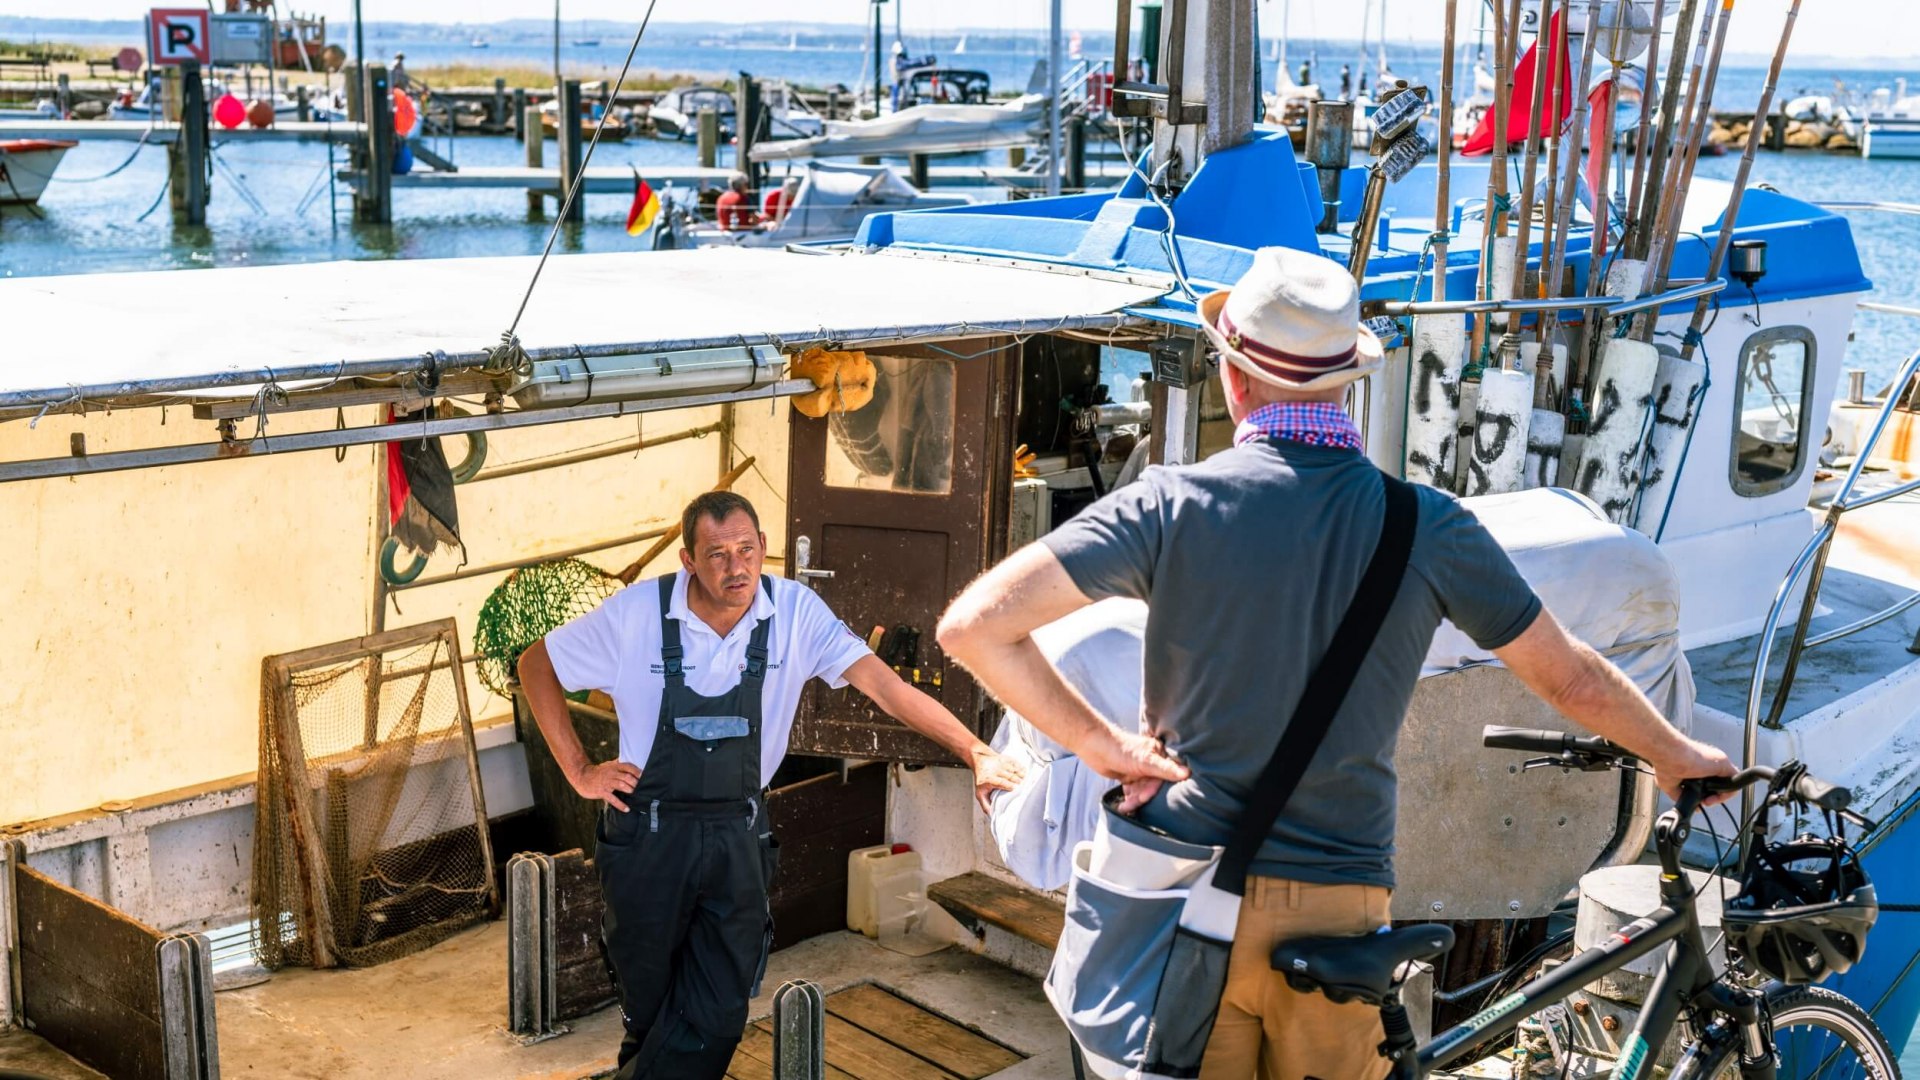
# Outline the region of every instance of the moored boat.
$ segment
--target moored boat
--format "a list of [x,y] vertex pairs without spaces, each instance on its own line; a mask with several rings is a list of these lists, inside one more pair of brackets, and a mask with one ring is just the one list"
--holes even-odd
[[66,153],[79,144],[72,140],[15,139],[0,141],[0,205],[30,205],[38,202]]

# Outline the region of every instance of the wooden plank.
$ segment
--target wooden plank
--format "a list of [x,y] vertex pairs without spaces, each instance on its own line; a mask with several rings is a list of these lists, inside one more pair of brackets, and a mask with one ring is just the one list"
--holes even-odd
[[779,950],[819,935],[846,929],[847,885],[844,879],[822,884],[814,889],[800,894],[783,894],[774,909],[774,949]]
[[728,1080],[772,1080],[772,1069],[770,1061],[755,1057],[748,1053],[746,1046],[747,1040],[756,1035],[768,1040],[765,1053],[770,1056],[771,1052],[770,1038],[757,1029],[750,1027],[743,1038],[741,1047],[737,1048],[734,1057],[727,1070]]
[[773,892],[776,901],[789,892],[802,892],[832,881],[845,881],[848,871],[848,857],[853,851],[883,843],[885,836],[885,821],[883,813],[838,822],[823,830],[792,836],[784,830],[777,830],[776,835],[781,843],[781,861]]
[[[161,1000],[155,951],[160,934],[97,900],[69,888],[24,865],[17,872],[17,920],[21,948],[61,973],[62,984],[86,989],[88,996],[106,996],[136,1013],[157,1019]],[[28,983],[29,1009],[34,988]]]
[[870,984],[854,987],[828,997],[826,1006],[830,1013],[915,1054],[967,1080],[980,1080],[1024,1060],[1021,1056],[988,1039]]
[[275,727],[274,740],[283,759],[281,793],[286,823],[292,835],[287,837],[294,859],[296,871],[292,887],[300,902],[311,965],[317,968],[333,967],[337,962],[332,946],[335,936],[331,910],[326,904],[313,902],[321,885],[326,860],[306,768],[306,756],[291,683],[292,673],[283,658],[269,657],[263,661],[263,695],[271,695],[273,703],[270,714]]
[[[20,955],[26,1026],[58,1049],[116,1080],[165,1080],[165,1060],[162,1030],[156,1017],[139,1012],[77,980],[69,972],[36,953],[27,951]],[[157,973],[157,963],[150,954],[144,967]]]
[[978,928],[983,924],[997,927],[1052,950],[1057,947],[1064,920],[1064,908],[1059,902],[1030,891],[1005,884],[978,872],[970,872],[935,883],[928,888],[928,897],[966,925]]
[[829,1064],[839,1067],[861,1080],[951,1080],[952,1074],[863,1029],[829,1013],[826,1019],[826,1054]]
[[453,619],[447,618],[271,656],[267,659],[278,665],[289,675],[314,668],[358,659],[368,654],[428,645],[443,634],[453,636],[457,641],[457,628]]
[[[744,1055],[765,1065],[771,1075],[774,1047],[770,1020],[761,1020],[750,1025],[746,1030],[736,1056]],[[829,1060],[826,1070],[826,1080],[865,1080],[867,1078],[848,1073]],[[829,1057],[832,1052],[829,1044]]]

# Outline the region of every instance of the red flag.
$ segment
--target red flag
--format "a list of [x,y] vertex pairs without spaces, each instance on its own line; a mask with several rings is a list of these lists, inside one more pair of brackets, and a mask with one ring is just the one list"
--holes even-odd
[[[1545,78],[1538,82],[1552,85],[1546,102],[1550,127],[1558,129],[1571,112],[1571,82],[1566,39],[1560,32],[1561,16],[1556,12],[1549,25],[1545,38],[1551,45]],[[1516,66],[1510,99],[1507,132],[1509,146],[1523,142],[1529,137],[1539,103],[1535,101],[1536,65],[1539,42],[1538,38]],[[1464,156],[1478,156],[1491,153],[1494,145],[1494,111],[1489,109],[1482,117],[1461,151]]]

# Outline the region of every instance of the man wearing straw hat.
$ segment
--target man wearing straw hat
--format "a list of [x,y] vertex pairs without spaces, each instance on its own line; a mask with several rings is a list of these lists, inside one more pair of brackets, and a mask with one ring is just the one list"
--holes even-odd
[[[1151,469],[982,576],[957,599],[939,625],[940,644],[1010,708],[1125,788],[1119,810],[1182,841],[1225,844],[1380,542],[1387,492],[1341,402],[1349,385],[1382,368],[1381,342],[1358,322],[1358,289],[1344,268],[1316,254],[1266,247],[1234,288],[1208,295],[1198,307],[1204,333],[1226,362],[1219,373],[1229,414],[1237,426],[1233,446],[1195,465]],[[1251,864],[1220,1005],[1202,1067],[1202,1078],[1347,1078],[1385,1075],[1377,1009],[1294,992],[1269,966],[1273,945],[1295,937],[1370,933],[1388,922],[1396,805],[1394,741],[1438,623],[1448,618],[1564,714],[1649,761],[1671,795],[1680,779],[1733,772],[1724,754],[1678,733],[1618,669],[1564,633],[1490,534],[1447,493],[1422,487],[1406,572],[1317,751]],[[1094,601],[1116,595],[1148,600],[1140,734],[1104,724],[1046,661],[1029,636],[1033,630]]]

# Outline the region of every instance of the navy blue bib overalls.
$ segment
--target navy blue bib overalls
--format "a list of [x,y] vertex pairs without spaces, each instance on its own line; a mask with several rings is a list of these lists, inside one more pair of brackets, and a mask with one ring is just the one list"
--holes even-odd
[[676,578],[660,578],[664,686],[654,743],[625,813],[608,808],[602,813],[596,853],[605,904],[603,938],[626,1023],[616,1079],[721,1080],[743,1033],[750,999],[757,991],[772,938],[768,894],[778,855],[761,789],[762,694],[772,617],[759,621],[752,630],[739,683],[718,697],[698,695],[686,686],[679,621],[667,615]]

